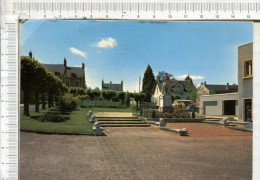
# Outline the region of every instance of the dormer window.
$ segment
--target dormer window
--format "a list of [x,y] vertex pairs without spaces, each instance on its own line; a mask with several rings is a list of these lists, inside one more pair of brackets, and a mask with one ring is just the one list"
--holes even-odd
[[75,73],[71,73],[71,77],[77,77]]

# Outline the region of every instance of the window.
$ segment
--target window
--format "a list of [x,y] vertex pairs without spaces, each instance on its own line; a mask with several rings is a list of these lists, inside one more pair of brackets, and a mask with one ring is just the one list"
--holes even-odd
[[80,81],[78,80],[75,81],[76,85],[75,83],[76,87],[78,87],[80,86]]
[[55,72],[56,77],[57,75],[61,75],[60,72]]
[[177,94],[183,94],[183,87],[180,85],[176,85],[174,89],[174,93]]
[[70,87],[70,80],[66,80],[66,86]]
[[244,73],[243,74],[243,78],[252,78],[252,59],[244,61],[243,67]]
[[71,73],[71,77],[77,77],[75,73]]

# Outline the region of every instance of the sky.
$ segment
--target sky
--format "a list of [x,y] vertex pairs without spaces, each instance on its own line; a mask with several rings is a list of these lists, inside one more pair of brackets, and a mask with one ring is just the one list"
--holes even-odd
[[96,88],[101,88],[102,78],[107,83],[111,81],[114,83],[120,83],[122,79],[124,83],[124,91],[138,92],[139,88],[139,76],[143,77],[148,64],[152,67],[153,72],[155,76],[161,71],[165,71],[174,75],[174,78],[182,80],[188,75],[192,77],[195,84],[200,85],[200,83],[205,81],[209,84],[230,84],[237,83],[237,46],[254,41],[253,40],[252,22],[193,22],[189,21],[183,22],[170,21],[166,22],[158,21],[107,21],[67,20],[28,20],[22,24],[21,49],[21,55],[28,55],[29,51],[32,51],[34,58],[38,60],[42,63],[51,64],[63,64],[64,56],[67,60],[68,66],[80,66],[85,62],[85,70],[87,87]]

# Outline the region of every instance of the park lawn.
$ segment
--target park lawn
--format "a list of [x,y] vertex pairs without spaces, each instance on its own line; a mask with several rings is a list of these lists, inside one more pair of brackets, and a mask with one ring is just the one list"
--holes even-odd
[[34,112],[30,112],[30,117],[22,115],[21,114],[20,123],[20,128],[23,130],[42,131],[48,133],[65,133],[78,134],[82,134],[93,135],[93,131],[92,128],[93,124],[89,122],[85,114],[89,111],[88,110],[84,108],[80,108],[65,115],[63,115],[67,120],[63,122],[41,122],[38,118],[44,114],[44,112],[56,110],[55,108],[50,108],[52,109],[42,110],[38,113]]

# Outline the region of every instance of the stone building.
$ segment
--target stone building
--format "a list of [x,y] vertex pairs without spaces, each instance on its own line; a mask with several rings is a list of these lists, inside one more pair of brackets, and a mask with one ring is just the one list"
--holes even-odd
[[44,67],[50,71],[59,78],[61,79],[64,84],[65,84],[69,87],[80,87],[85,89],[86,88],[85,77],[85,65],[83,62],[81,67],[71,67],[67,65],[67,61],[65,57],[64,59],[64,63],[62,64],[42,64]]
[[238,46],[238,93],[225,93],[209,95],[201,95],[199,99],[200,99],[200,113],[204,115],[216,115],[220,116],[227,115],[231,115],[238,119],[238,121],[252,121],[252,112],[253,84],[253,76],[252,72],[253,66],[253,43],[250,43]]
[[116,84],[112,83],[112,81],[109,82],[111,83],[104,83],[104,80],[102,80],[102,88],[100,89],[105,90],[110,90],[119,91],[123,91],[123,82],[121,79],[121,84]]
[[[175,95],[180,97],[180,99],[191,99],[192,94],[196,88],[194,85],[192,80],[189,75],[184,79],[186,80],[181,80],[171,79],[170,82],[171,85],[169,93],[171,95]],[[164,96],[163,95],[162,88],[162,82],[158,77],[156,81],[156,85],[155,92],[153,98],[153,102],[156,103],[157,106],[159,106],[160,101],[160,97]]]
[[[64,59],[64,63],[62,64],[42,64],[43,66],[44,67],[55,75],[60,79],[61,79],[63,83],[67,85],[69,87],[81,87],[85,89],[86,88],[85,75],[85,65],[83,62],[81,67],[71,67],[67,66],[67,61],[65,57]],[[30,57],[33,58],[33,55],[31,51],[30,51],[28,56],[26,57]]]
[[222,94],[229,93],[233,93],[238,92],[238,85],[235,84],[229,85],[229,83],[225,84],[208,84],[205,82],[203,83],[201,83],[201,84],[197,91],[197,102],[199,102],[199,96],[205,95]]

